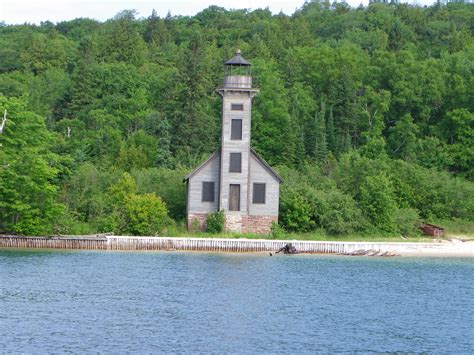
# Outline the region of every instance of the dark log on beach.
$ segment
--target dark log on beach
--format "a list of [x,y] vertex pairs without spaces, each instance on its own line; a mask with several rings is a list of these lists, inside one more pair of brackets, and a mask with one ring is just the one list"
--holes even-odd
[[289,243],[287,244],[281,248],[276,252],[277,254],[281,252],[283,252],[285,254],[296,254],[297,252],[296,248],[291,244],[293,243]]

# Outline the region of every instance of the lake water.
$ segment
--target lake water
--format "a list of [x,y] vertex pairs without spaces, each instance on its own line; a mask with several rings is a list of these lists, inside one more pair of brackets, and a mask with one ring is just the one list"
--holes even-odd
[[96,252],[0,250],[0,353],[89,352],[111,352],[256,353],[372,352],[407,352],[474,353],[474,259],[343,257],[313,256],[283,256],[195,253]]

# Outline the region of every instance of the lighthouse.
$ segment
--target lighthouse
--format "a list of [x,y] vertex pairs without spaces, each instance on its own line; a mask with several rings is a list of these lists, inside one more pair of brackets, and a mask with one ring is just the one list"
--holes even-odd
[[281,179],[278,175],[251,147],[251,116],[252,100],[259,90],[252,86],[251,65],[241,54],[238,49],[235,56],[224,63],[224,77],[223,84],[216,91],[222,97],[221,134],[221,144],[219,149],[193,171],[184,178],[187,184],[187,220],[188,228],[195,226],[205,230],[207,214],[222,210],[225,216],[225,231],[252,233],[270,233],[272,223],[278,222],[279,188]]

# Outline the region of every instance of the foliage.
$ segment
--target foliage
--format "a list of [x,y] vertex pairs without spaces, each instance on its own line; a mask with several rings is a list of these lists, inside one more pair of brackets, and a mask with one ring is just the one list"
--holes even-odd
[[421,221],[417,211],[411,208],[402,208],[404,209],[399,209],[395,212],[394,217],[396,228],[399,233],[404,237],[411,236],[416,236],[420,234]]
[[125,215],[126,225],[124,229],[125,233],[133,235],[156,235],[169,223],[169,219],[166,206],[158,196],[151,194],[133,195],[126,201],[125,210]]
[[221,210],[207,215],[206,220],[206,232],[211,233],[221,233],[224,229],[225,221],[225,217],[224,212]]
[[272,238],[277,239],[286,239],[286,238],[288,235],[284,228],[276,222],[272,222],[271,229],[271,234]]
[[306,167],[305,171],[299,173],[286,169],[281,169],[280,172],[284,180],[281,190],[280,203],[280,219],[283,227],[290,231],[305,232],[318,228],[322,229],[331,234],[338,234],[351,233],[360,229],[363,225],[363,218],[361,213],[352,197],[344,193],[335,187],[333,182],[329,179],[321,175],[319,171]]
[[[352,8],[347,4],[308,1],[292,15],[273,15],[267,10],[227,10],[212,6],[193,16],[138,17],[134,10],[125,10],[103,23],[85,18],[53,24],[0,26],[0,110],[7,109],[7,123],[0,137],[0,231],[26,234],[107,232],[156,234],[160,228],[173,228],[161,214],[160,199],[174,221],[182,224],[186,210],[186,187],[181,177],[219,147],[221,106],[215,91],[223,77],[222,63],[233,55],[237,46],[252,63],[252,76],[260,91],[252,105],[252,145],[271,165],[279,165],[285,182],[281,187],[280,222],[285,230],[334,235],[372,231],[411,234],[418,219],[452,221],[469,224],[474,215],[474,66],[473,5],[461,3],[423,7],[404,4],[373,4]],[[150,212],[140,209],[139,201],[150,208]]]
[[60,213],[64,206],[56,201],[58,188],[53,182],[58,173],[59,157],[50,150],[53,140],[53,134],[46,129],[44,119],[38,115],[27,110],[25,100],[21,98],[7,98],[0,94],[0,111],[7,110],[7,119],[3,132],[0,136],[0,231],[24,234],[44,234],[51,233],[55,217]]
[[391,183],[389,179],[383,175],[367,176],[362,182],[360,189],[360,206],[366,217],[370,221],[372,225],[381,230],[389,232],[393,231],[395,227],[394,215],[397,208]]

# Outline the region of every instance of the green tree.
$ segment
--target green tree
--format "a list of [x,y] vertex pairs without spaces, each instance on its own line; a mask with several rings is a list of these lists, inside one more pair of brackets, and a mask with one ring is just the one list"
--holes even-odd
[[417,140],[418,126],[414,124],[413,120],[410,114],[406,114],[392,127],[389,130],[388,143],[391,154],[396,158],[400,158],[405,160],[412,161],[416,161],[416,150]]
[[125,221],[126,221],[123,232],[133,235],[157,235],[169,223],[169,219],[166,206],[160,198],[153,194],[145,194],[141,195],[130,195],[126,201],[125,210]]
[[448,113],[444,122],[444,127],[446,127],[445,134],[447,137],[450,144],[448,147],[451,157],[452,156],[454,164],[452,166],[453,169],[457,169],[466,174],[469,178],[474,179],[474,113],[471,112],[465,109],[456,109]]
[[395,227],[394,215],[397,210],[397,206],[395,201],[393,189],[391,182],[386,176],[382,175],[367,176],[360,187],[360,198],[359,202],[362,212],[373,226],[381,230],[389,232],[394,231]]
[[101,49],[100,56],[108,61],[117,62],[125,62],[136,66],[140,66],[145,62],[146,48],[145,43],[138,30],[138,24],[135,18],[136,14],[136,10],[123,10],[116,15],[113,20],[107,22],[103,28],[104,33],[100,38],[102,42],[100,46]]
[[0,94],[0,111],[7,110],[7,120],[3,131],[0,136],[0,229],[4,232],[14,232],[22,234],[47,234],[53,231],[55,219],[64,207],[56,201],[58,187],[53,182],[58,172],[59,157],[50,151],[53,140],[53,136],[46,128],[43,118],[27,110],[25,100],[13,98],[8,99]]

